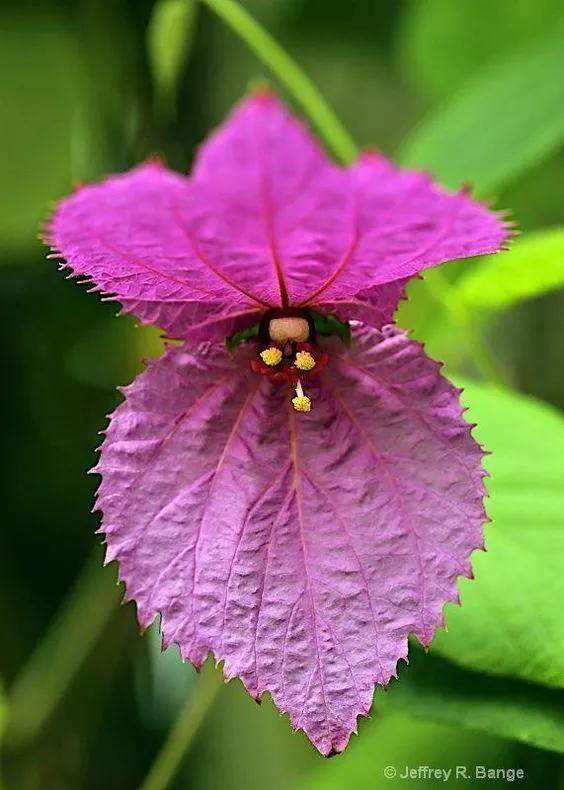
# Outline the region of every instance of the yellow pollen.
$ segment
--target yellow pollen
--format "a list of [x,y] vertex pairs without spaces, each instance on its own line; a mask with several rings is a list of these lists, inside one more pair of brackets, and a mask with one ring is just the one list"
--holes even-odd
[[305,395],[298,395],[292,399],[292,403],[295,410],[299,412],[307,412],[311,411],[311,401],[309,397]]
[[295,410],[299,412],[307,412],[311,411],[312,404],[310,398],[304,394],[303,388],[300,380],[298,380],[295,390],[297,395],[292,399],[292,403]]
[[269,366],[275,366],[279,364],[282,359],[282,351],[278,348],[274,347],[270,347],[260,352],[260,356],[264,363]]
[[295,358],[295,366],[299,369],[305,371],[309,371],[315,367],[315,360],[311,353],[307,351],[298,351]]

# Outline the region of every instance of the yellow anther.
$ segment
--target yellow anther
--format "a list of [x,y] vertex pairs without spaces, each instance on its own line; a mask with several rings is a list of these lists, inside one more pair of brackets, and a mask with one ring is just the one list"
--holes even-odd
[[260,356],[264,363],[269,366],[275,366],[279,364],[282,359],[282,351],[278,348],[274,347],[270,347],[260,352]]
[[295,410],[299,412],[307,412],[311,411],[312,404],[310,398],[305,395],[298,395],[292,399],[292,403]]
[[315,360],[313,356],[310,352],[306,351],[298,351],[295,358],[295,366],[299,369],[305,371],[309,371],[315,367]]
[[311,411],[312,404],[310,398],[304,394],[304,393],[301,381],[298,380],[295,391],[296,391],[296,396],[292,399],[292,403],[295,410],[299,412],[307,412]]

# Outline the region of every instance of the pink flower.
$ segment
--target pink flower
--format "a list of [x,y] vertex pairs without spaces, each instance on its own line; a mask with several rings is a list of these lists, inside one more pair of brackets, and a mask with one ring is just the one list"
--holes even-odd
[[[457,391],[419,345],[390,323],[406,281],[426,268],[451,259],[499,251],[508,233],[500,219],[464,193],[448,194],[424,174],[400,171],[377,153],[365,154],[346,171],[328,161],[303,126],[269,93],[246,99],[201,148],[189,179],[153,162],[79,191],[61,203],[52,220],[48,240],[75,275],[84,275],[143,322],[154,323],[185,343],[171,347],[125,390],[125,400],[112,416],[96,470],[103,476],[98,495],[109,561],[116,560],[143,628],[160,613],[164,645],[178,644],[182,657],[199,667],[211,650],[228,678],[239,676],[254,699],[266,690],[323,754],[343,751],[359,716],[369,712],[375,684],[388,685],[399,659],[406,659],[409,632],[427,646],[442,621],[443,604],[457,600],[456,577],[471,575],[470,555],[483,545],[483,455],[463,419]],[[316,333],[312,311],[353,321],[351,347]],[[258,333],[230,355],[222,341],[231,334],[259,323]]]

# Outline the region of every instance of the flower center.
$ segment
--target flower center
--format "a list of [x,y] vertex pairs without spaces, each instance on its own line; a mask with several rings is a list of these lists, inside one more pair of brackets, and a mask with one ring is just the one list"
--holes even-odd
[[293,391],[291,402],[296,411],[307,412],[312,409],[312,401],[304,391],[304,386],[324,369],[329,360],[329,356],[318,344],[317,337],[338,337],[345,346],[349,346],[351,341],[350,324],[331,314],[326,315],[310,309],[288,308],[275,308],[265,313],[260,322],[239,331],[226,338],[226,347],[232,354],[241,343],[252,343],[256,350],[255,356],[250,359],[251,369],[256,373],[268,377],[273,381],[289,383]]
[[307,341],[310,335],[310,329],[308,321],[302,317],[290,317],[273,318],[269,320],[268,327],[268,332],[270,339],[282,344],[289,341],[298,342],[303,342]]
[[316,334],[313,319],[304,311],[297,311],[292,315],[289,310],[277,315],[273,310],[263,318],[258,333],[259,340],[257,350],[257,356],[249,361],[254,372],[267,377],[274,381],[285,381],[290,384],[295,394],[291,400],[294,410],[301,412],[309,412],[312,407],[312,400],[304,393],[304,384],[323,370],[328,362],[329,356],[316,344]]

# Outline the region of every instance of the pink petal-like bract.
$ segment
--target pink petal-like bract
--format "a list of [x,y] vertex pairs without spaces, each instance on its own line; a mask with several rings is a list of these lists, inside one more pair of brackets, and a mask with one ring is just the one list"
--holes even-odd
[[297,415],[288,405],[285,389],[251,373],[244,356],[234,362],[220,345],[170,349],[125,390],[126,399],[111,419],[97,469],[103,477],[98,496],[108,548],[107,561],[118,559],[128,598],[136,600],[140,623],[145,627],[160,613],[164,644],[178,643],[182,657],[200,666],[211,649],[228,677],[239,676],[254,698],[268,690],[279,710],[289,713],[293,728],[302,728],[323,755],[344,750],[359,715],[369,712],[375,683],[386,685],[395,673],[398,660],[407,656],[407,635],[413,632],[426,646],[441,623],[444,602],[457,600],[456,576],[470,574],[471,551],[483,546],[482,527],[484,520],[481,452],[462,417],[457,393],[418,344],[391,326],[382,331],[355,327],[351,351],[339,348],[311,390],[315,407],[309,415]]
[[354,318],[378,328],[390,322],[407,279],[424,269],[447,260],[497,251],[508,234],[497,216],[469,198],[465,191],[450,195],[423,173],[400,171],[380,155],[365,153],[350,170],[331,163],[305,128],[269,93],[260,93],[245,100],[201,148],[191,177],[179,175],[154,162],[96,185],[83,187],[58,206],[46,238],[74,274],[90,278],[95,287],[120,301],[125,310],[165,329],[171,336],[199,338],[223,337],[241,326],[253,324],[268,307],[313,305],[348,320]]
[[[125,390],[126,399],[111,418],[97,470],[103,476],[98,495],[109,561],[115,560],[144,627],[160,614],[164,645],[178,643],[182,655],[199,667],[211,650],[229,678],[238,675],[254,698],[266,691],[324,755],[344,750],[360,714],[369,712],[375,684],[386,685],[407,653],[408,633],[427,645],[441,622],[444,603],[457,600],[456,577],[471,574],[470,553],[481,546],[484,520],[482,453],[463,418],[457,392],[417,343],[389,324],[407,281],[426,268],[451,259],[498,251],[509,233],[502,219],[462,193],[449,194],[424,174],[400,170],[377,154],[365,154],[348,170],[331,163],[305,128],[271,94],[261,93],[246,99],[201,148],[189,178],[153,162],[79,191],[58,206],[46,236],[56,258],[143,321],[157,324],[184,344],[170,348]],[[340,325],[312,313],[311,309],[354,323],[351,348],[318,335]],[[231,357],[220,341],[241,328],[248,342]]]

